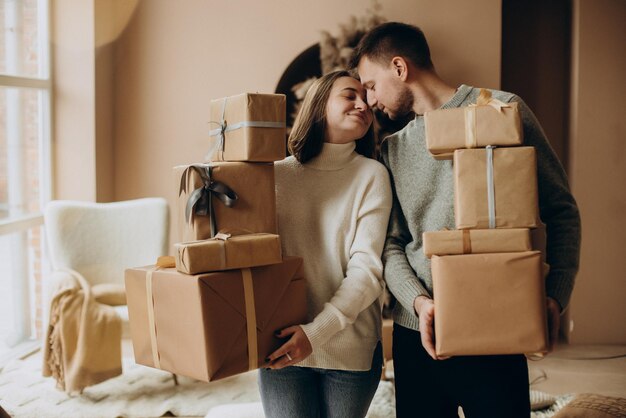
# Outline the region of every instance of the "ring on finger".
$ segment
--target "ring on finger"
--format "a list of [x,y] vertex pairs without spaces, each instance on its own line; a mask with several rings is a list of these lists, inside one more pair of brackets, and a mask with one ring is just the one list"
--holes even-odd
[[285,354],[289,361],[293,361],[293,358],[291,357],[289,353],[287,353]]

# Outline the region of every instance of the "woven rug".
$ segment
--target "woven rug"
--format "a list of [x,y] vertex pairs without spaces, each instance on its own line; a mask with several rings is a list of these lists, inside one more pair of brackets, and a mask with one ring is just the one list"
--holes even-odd
[[24,360],[17,360],[10,363],[0,372],[0,405],[14,418],[65,418],[160,417],[168,412],[176,416],[204,416],[210,408],[220,404],[259,401],[255,371],[210,383],[206,383],[178,376],[179,386],[174,385],[172,374],[135,364],[133,360],[124,360],[122,375],[99,384],[86,388],[81,395],[70,396],[55,388],[55,380],[41,376],[41,354],[36,354]]
[[[41,354],[35,354],[24,360],[16,360],[8,364],[0,373],[0,405],[14,418],[67,418],[160,417],[168,413],[175,416],[191,416],[204,417],[211,408],[229,404],[249,405],[260,401],[255,371],[210,383],[206,383],[179,376],[179,386],[174,385],[172,374],[135,364],[132,359],[123,359],[124,375],[85,389],[82,395],[70,396],[55,388],[54,379],[41,377]],[[395,416],[394,385],[388,381],[381,381],[369,411],[368,418],[391,418]],[[532,418],[549,418],[573,398],[571,394],[554,398],[554,404],[545,410],[533,412]]]
[[[55,388],[55,381],[51,378],[44,378],[41,374],[41,354],[37,353],[24,360],[16,360],[8,364],[0,373],[0,405],[14,418],[67,418],[160,417],[167,413],[176,416],[193,416],[204,417],[210,409],[219,405],[248,403],[260,401],[255,371],[209,383],[201,382],[178,375],[179,386],[174,385],[172,374],[166,372],[135,364],[132,359],[124,359],[122,375],[99,384],[86,388],[81,395],[70,396]],[[369,418],[384,418],[394,416],[395,404],[393,396],[393,385],[389,382],[381,382],[370,410]]]

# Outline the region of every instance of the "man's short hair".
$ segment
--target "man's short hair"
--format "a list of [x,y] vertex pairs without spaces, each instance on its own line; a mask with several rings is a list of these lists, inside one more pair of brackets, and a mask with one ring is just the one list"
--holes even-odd
[[365,34],[353,51],[349,65],[352,70],[357,67],[362,58],[366,57],[371,60],[383,64],[387,64],[394,56],[400,56],[411,62],[417,67],[424,70],[433,70],[434,66],[431,60],[429,47],[425,37],[421,29],[412,25],[396,22],[388,22],[380,25]]

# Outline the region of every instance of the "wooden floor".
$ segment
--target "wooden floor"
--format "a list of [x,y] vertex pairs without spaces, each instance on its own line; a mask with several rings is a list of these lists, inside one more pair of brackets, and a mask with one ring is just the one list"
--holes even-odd
[[557,395],[569,393],[593,393],[611,396],[626,398],[626,345],[608,345],[582,346],[564,345],[557,348],[554,353],[539,361],[529,361],[529,375],[531,383],[535,381],[530,388]]

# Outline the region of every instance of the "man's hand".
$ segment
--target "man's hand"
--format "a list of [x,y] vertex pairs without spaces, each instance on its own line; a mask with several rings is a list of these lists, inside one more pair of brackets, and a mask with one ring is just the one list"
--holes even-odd
[[274,369],[280,369],[284,367],[290,366],[303,360],[313,352],[312,347],[308,339],[301,326],[292,326],[279,331],[275,335],[279,338],[285,338],[291,336],[291,338],[274,352],[266,359],[269,368]]
[[435,360],[443,360],[450,357],[437,356],[434,343],[435,339],[434,332],[434,305],[433,300],[425,296],[418,296],[414,301],[414,308],[419,320],[419,329],[421,337],[421,341],[424,348],[431,357]]
[[560,322],[561,308],[559,303],[554,299],[548,296],[547,301],[547,309],[548,331],[549,339],[548,352],[552,352],[557,341],[558,337]]

